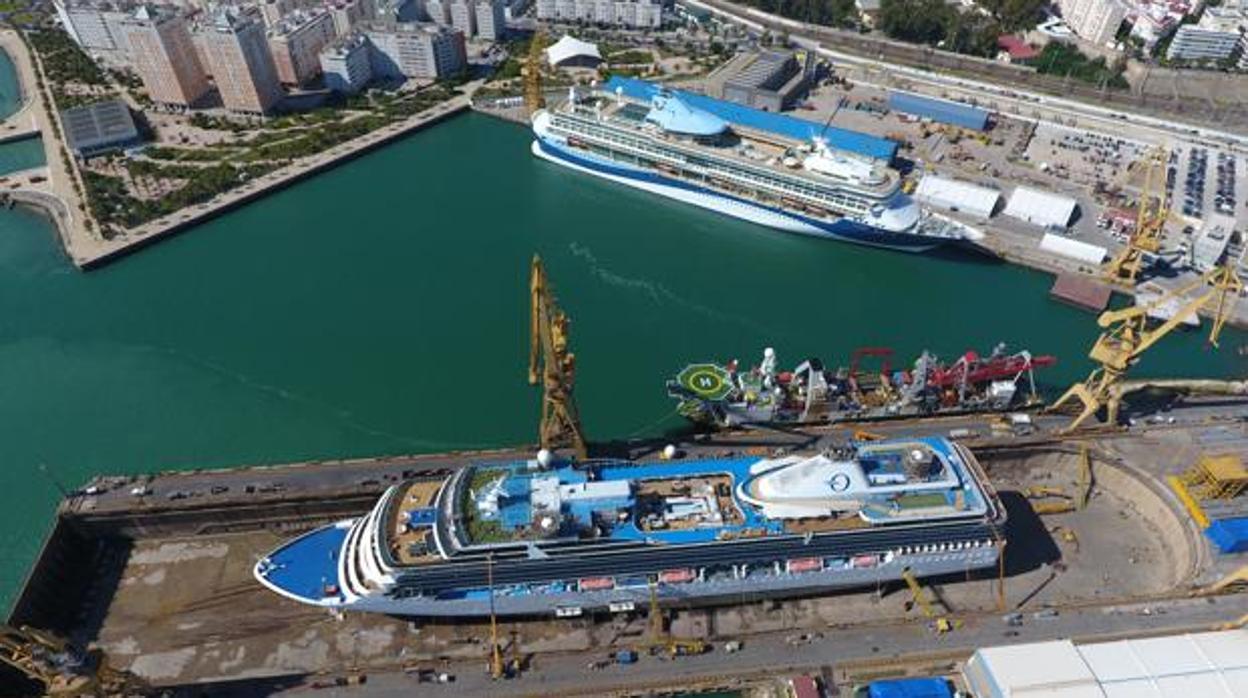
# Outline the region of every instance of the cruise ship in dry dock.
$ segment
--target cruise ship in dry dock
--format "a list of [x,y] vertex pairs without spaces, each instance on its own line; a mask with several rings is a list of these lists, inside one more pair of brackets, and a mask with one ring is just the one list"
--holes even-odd
[[917,576],[960,574],[995,566],[1005,512],[971,452],[941,437],[851,443],[836,450],[774,457],[731,457],[648,462],[538,462],[483,463],[462,468],[444,477],[415,478],[389,488],[367,515],[314,530],[279,547],[255,565],[254,574],[262,584],[284,597],[327,608],[424,617],[468,617],[488,614],[492,604],[498,614],[574,616],[598,610],[628,611],[647,601],[652,588],[662,603],[688,603],[803,594],[896,581],[908,567]]
[[923,209],[901,189],[901,176],[888,165],[896,145],[881,139],[835,129],[832,134],[888,146],[856,153],[832,143],[827,129],[805,121],[728,104],[707,97],[663,89],[642,81],[614,78],[601,90],[570,90],[565,104],[534,113],[532,152],[538,157],[586,173],[779,230],[919,253],[949,242],[978,238],[979,232]]

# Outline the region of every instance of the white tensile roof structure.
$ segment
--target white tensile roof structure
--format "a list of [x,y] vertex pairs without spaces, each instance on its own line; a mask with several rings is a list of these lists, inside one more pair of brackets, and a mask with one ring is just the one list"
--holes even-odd
[[979,218],[990,218],[1000,199],[1000,192],[993,189],[934,175],[927,175],[920,180],[914,194],[915,198],[922,203],[947,210],[966,213]]
[[1064,228],[1068,226],[1077,206],[1077,201],[1071,198],[1021,186],[1015,189],[1004,211],[1007,215],[1041,227],[1056,226]]
[[1107,248],[1072,239],[1061,235],[1045,233],[1039,245],[1040,249],[1084,262],[1089,264],[1100,265],[1108,254]]
[[584,58],[593,59],[599,62],[603,60],[598,48],[595,44],[582,41],[570,35],[565,35],[554,44],[545,49],[547,60],[553,68],[573,58]]
[[1068,640],[979,649],[967,664],[965,674],[977,696],[996,698],[1164,698],[1233,698],[1248,695],[1248,630],[1234,630],[1077,645]]

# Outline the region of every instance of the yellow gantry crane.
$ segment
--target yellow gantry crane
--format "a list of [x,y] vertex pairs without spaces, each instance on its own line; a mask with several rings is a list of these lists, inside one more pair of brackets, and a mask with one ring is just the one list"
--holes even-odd
[[1138,206],[1136,227],[1125,247],[1112,258],[1105,268],[1105,276],[1112,282],[1135,286],[1145,255],[1157,253],[1160,249],[1163,230],[1170,214],[1165,187],[1166,170],[1169,154],[1165,147],[1158,146],[1136,164],[1143,167],[1143,179]]
[[530,40],[529,49],[522,70],[524,89],[525,105],[530,115],[545,106],[545,102],[542,91],[541,68],[543,60],[544,42],[544,33],[540,30],[536,30]]
[[[1215,268],[1186,285],[1171,290],[1148,304],[1103,312],[1098,319],[1098,325],[1105,329],[1091,349],[1089,356],[1097,365],[1085,381],[1073,385],[1048,409],[1053,412],[1076,398],[1082,405],[1082,410],[1063,432],[1068,433],[1078,428],[1104,406],[1107,410],[1107,422],[1115,425],[1122,396],[1119,387],[1129,369],[1145,351],[1216,297],[1217,301],[1209,342],[1215,346],[1232,307],[1243,287],[1242,281],[1230,266]],[[1157,326],[1150,328],[1149,313],[1176,299],[1184,299],[1170,317]]]
[[80,697],[131,696],[151,695],[152,691],[145,681],[127,671],[116,670],[109,666],[103,653],[97,650],[89,653],[80,652],[58,637],[26,626],[18,627],[0,624],[0,664],[6,665],[26,677],[42,685],[46,696]]
[[587,458],[587,448],[573,394],[575,378],[575,355],[568,350],[568,318],[558,306],[549,285],[543,265],[538,255],[534,255],[531,266],[531,330],[529,378],[530,385],[543,384],[543,394],[539,441],[542,448],[572,447],[579,459]]

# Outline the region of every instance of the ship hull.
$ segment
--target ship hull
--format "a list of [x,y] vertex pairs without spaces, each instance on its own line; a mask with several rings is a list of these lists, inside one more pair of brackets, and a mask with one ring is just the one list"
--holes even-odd
[[[974,571],[990,570],[997,566],[999,550],[994,544],[956,550],[942,545],[928,550],[893,555],[873,567],[829,569],[793,574],[773,567],[758,567],[739,578],[730,575],[680,584],[661,584],[656,587],[656,596],[663,605],[706,606],[740,603],[744,600],[779,599],[871,588],[902,580],[902,571],[908,569],[919,578],[969,574]],[[640,609],[648,605],[651,591],[648,585],[639,583],[605,590],[589,591],[544,589],[515,593],[514,588],[496,588],[493,601],[494,613],[500,616],[574,616],[630,607]],[[412,596],[401,598],[384,595],[358,598],[337,608],[407,617],[448,618],[486,617],[491,611],[489,592],[476,588],[471,591],[452,591],[434,596]]]
[[925,252],[951,241],[914,234],[891,232],[844,218],[831,222],[818,220],[787,211],[761,205],[647,170],[631,167],[572,152],[567,148],[539,136],[532,143],[531,150],[535,156],[568,168],[736,218],[782,231],[907,252]]

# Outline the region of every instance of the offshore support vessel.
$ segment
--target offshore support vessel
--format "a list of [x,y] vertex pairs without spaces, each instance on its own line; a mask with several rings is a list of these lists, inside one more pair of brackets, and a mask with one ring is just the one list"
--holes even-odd
[[[1035,369],[1051,366],[1057,359],[1048,355],[1033,356],[1028,350],[1008,353],[1004,344],[997,345],[987,357],[968,350],[952,363],[942,362],[936,355],[924,350],[909,370],[892,371],[889,362],[893,352],[887,348],[866,348],[855,351],[849,366],[828,371],[820,359],[807,359],[790,372],[777,371],[777,355],[771,347],[765,348],[761,364],[747,371],[738,370],[737,362],[690,364],[666,384],[669,395],[679,401],[678,412],[696,423],[724,428],[750,424],[783,423],[819,423],[1019,409],[1042,403],[1034,378]],[[865,358],[880,359],[879,371],[862,373],[860,363]]]
[[833,134],[860,146],[858,153],[833,145],[826,126],[729,104],[708,97],[670,90],[643,81],[612,78],[603,90],[569,91],[568,100],[558,107],[540,110],[533,115],[533,155],[572,169],[776,229],[892,249],[919,252],[950,242],[979,239],[980,232],[925,210],[902,191],[900,174],[889,166],[896,147],[891,142],[837,129]]
[[575,616],[596,610],[628,611],[653,598],[690,603],[802,594],[823,590],[876,585],[905,577],[961,574],[996,566],[1005,511],[970,450],[943,438],[925,437],[847,444],[832,450],[770,457],[726,457],[686,460],[557,462],[545,456],[524,462],[480,463],[443,475],[412,479],[389,488],[367,515],[315,530],[280,546],[255,565],[254,576],[272,591],[297,601],[327,608],[424,617],[477,617],[491,614]]

